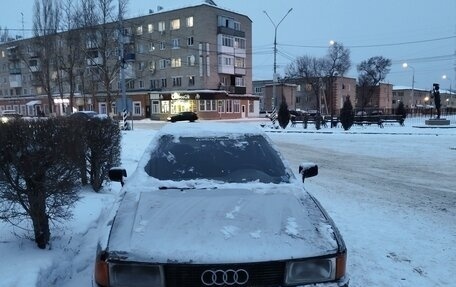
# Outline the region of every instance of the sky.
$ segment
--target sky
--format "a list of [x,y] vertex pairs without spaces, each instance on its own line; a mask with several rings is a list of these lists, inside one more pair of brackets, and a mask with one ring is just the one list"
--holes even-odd
[[[279,1],[241,0],[213,0],[218,6],[249,16],[253,26],[253,80],[272,79],[273,69],[273,47],[275,26],[277,29],[277,72],[284,77],[284,67],[298,57],[306,55],[320,57],[325,55],[331,40],[341,43],[351,51],[352,68],[346,76],[357,78],[356,65],[372,56],[382,56],[392,60],[391,70],[385,81],[394,85],[411,87],[414,78],[414,87],[418,89],[431,90],[433,83],[440,83],[442,88],[456,87],[456,18],[454,14],[456,10],[456,0],[388,0],[376,1],[354,0],[293,0]],[[24,26],[26,32],[31,27],[33,0],[22,0],[18,1],[0,0],[2,4],[0,26],[6,27],[20,35]],[[156,11],[158,5],[168,9],[180,7],[199,2],[194,0],[130,0],[129,11],[130,16],[145,15],[151,9]],[[281,20],[291,8],[293,9],[279,25]],[[410,66],[406,69],[401,66],[405,61]],[[264,12],[274,21],[274,25]]]
[[[424,118],[407,119],[403,127],[396,124],[388,125],[382,129],[376,126],[354,126],[348,131],[327,128],[317,131],[311,126],[305,131],[300,125],[282,130],[271,129],[267,120],[255,119],[250,122],[236,123],[242,126],[266,124],[264,129],[297,176],[297,166],[303,162],[313,162],[319,164],[319,175],[305,180],[305,188],[318,199],[335,222],[343,237],[348,250],[347,271],[350,277],[350,286],[444,287],[452,285],[456,263],[456,245],[455,219],[456,194],[453,185],[456,129],[415,128],[423,126]],[[88,190],[81,190],[81,198],[73,210],[74,218],[63,225],[51,225],[51,248],[41,251],[22,229],[0,221],[0,275],[2,286],[28,287],[53,286],[72,287],[91,286],[94,258],[97,242],[112,215],[113,207],[120,195],[120,183],[108,184],[98,193]],[[167,123],[144,120],[136,123],[133,131],[123,131],[121,159],[129,177],[135,182],[132,175],[151,137],[155,135],[159,126]],[[197,123],[180,123],[188,134],[188,127]],[[240,234],[233,234],[228,240],[239,240]],[[220,226],[220,235],[228,231]]]

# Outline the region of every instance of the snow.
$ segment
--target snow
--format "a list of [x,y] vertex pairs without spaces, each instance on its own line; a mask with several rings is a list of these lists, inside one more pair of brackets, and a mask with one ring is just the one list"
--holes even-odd
[[[277,130],[265,127],[274,144],[279,148],[298,178],[298,166],[304,162],[313,162],[319,165],[319,175],[306,180],[305,186],[321,203],[334,220],[344,239],[348,249],[347,271],[353,286],[454,286],[453,274],[456,269],[456,187],[455,183],[456,128],[441,129],[435,128],[414,128],[424,124],[424,119],[406,120],[406,126],[387,125],[382,129],[376,126],[364,127],[354,127],[349,131],[327,128],[317,131],[310,126],[307,131],[299,127]],[[81,189],[81,199],[75,207],[73,220],[59,225],[53,225],[51,230],[52,240],[49,250],[40,250],[30,238],[33,234],[0,221],[0,285],[9,287],[50,286],[74,287],[91,285],[94,257],[99,236],[106,230],[108,221],[114,211],[120,195],[120,183],[113,183],[108,185],[99,193]],[[145,122],[134,123],[135,130],[123,132],[122,147],[122,166],[126,168],[129,176],[136,169],[141,155],[159,126],[174,124]],[[233,201],[232,207],[221,212],[227,223],[219,227],[220,236],[229,237],[239,232],[236,225],[228,223],[242,213],[242,202]],[[296,217],[291,215],[286,218],[286,234],[299,236]],[[255,226],[247,235],[252,240],[261,240],[265,235],[266,226]],[[138,222],[135,231],[141,233],[152,220],[144,219]],[[257,120],[246,121],[245,126],[260,126]],[[188,128],[198,124],[182,123],[183,127]]]

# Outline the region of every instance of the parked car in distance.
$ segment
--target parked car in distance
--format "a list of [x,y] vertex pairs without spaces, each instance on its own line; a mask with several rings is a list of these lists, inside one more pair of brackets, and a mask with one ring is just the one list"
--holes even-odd
[[173,122],[182,121],[188,121],[193,122],[197,120],[198,118],[197,114],[193,112],[189,112],[189,111],[187,112],[181,112],[175,115],[171,116],[167,118],[167,121]]
[[106,230],[98,244],[95,265],[94,280],[95,286],[187,286],[296,286],[307,285],[325,287],[348,286],[348,277],[345,272],[347,251],[342,237],[331,219],[315,197],[305,190],[303,184],[304,179],[318,174],[318,166],[312,163],[302,163],[296,171],[300,178],[296,177],[267,135],[255,126],[242,123],[196,123],[190,128],[184,123],[163,126],[151,141],[132,176],[127,178],[126,170],[119,167],[111,169],[109,173],[110,180],[122,182],[122,198],[118,203],[117,213],[110,218]]
[[11,120],[16,119],[22,118],[22,115],[18,113],[14,110],[3,110],[1,113],[0,117],[0,121],[3,123],[6,123]]
[[78,111],[69,115],[70,118],[78,119],[82,119],[86,120],[94,118],[107,118],[107,115],[105,114],[98,114],[97,112],[93,111]]

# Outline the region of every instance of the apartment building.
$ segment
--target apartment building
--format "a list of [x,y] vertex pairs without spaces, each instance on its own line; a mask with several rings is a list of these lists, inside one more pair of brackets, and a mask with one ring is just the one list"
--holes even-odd
[[[252,22],[247,16],[218,7],[213,1],[203,1],[199,4],[171,10],[165,9],[142,16],[122,21],[122,29],[118,29],[120,23],[110,23],[108,28],[124,35],[122,41],[123,52],[116,48],[117,44],[110,43],[116,55],[108,60],[102,57],[106,53],[95,40],[88,38],[81,39],[84,55],[84,65],[77,70],[86,77],[77,78],[71,93],[68,83],[58,81],[60,75],[66,73],[57,69],[52,71],[52,101],[49,100],[42,83],[36,75],[42,69],[40,55],[33,47],[35,39],[26,39],[0,44],[0,110],[14,109],[24,115],[34,116],[43,113],[49,114],[51,104],[53,113],[57,115],[71,112],[68,107],[73,105],[73,110],[91,110],[116,116],[125,108],[125,101],[129,111],[134,118],[149,118],[161,121],[170,115],[183,111],[195,111],[201,119],[228,119],[259,116],[259,96],[252,95]],[[100,83],[100,70],[107,65],[111,69],[118,67],[107,91],[106,85]],[[101,27],[90,27],[86,34],[98,35]],[[122,88],[121,73],[125,77],[126,101],[122,96]],[[57,40],[61,49],[65,49],[65,36]]]

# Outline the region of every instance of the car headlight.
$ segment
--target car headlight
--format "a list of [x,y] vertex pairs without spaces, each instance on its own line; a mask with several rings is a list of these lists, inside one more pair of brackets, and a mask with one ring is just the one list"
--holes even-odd
[[3,123],[7,123],[8,121],[8,117],[1,117],[1,122]]
[[110,287],[131,286],[139,287],[154,286],[164,286],[163,273],[163,268],[158,265],[130,264],[125,264],[109,263],[109,275]]
[[286,268],[286,284],[289,285],[309,283],[317,283],[331,281],[336,279],[336,258],[323,258],[321,259],[314,259],[302,261],[288,262]]
[[167,120],[170,121],[171,119],[171,117],[167,117]]

